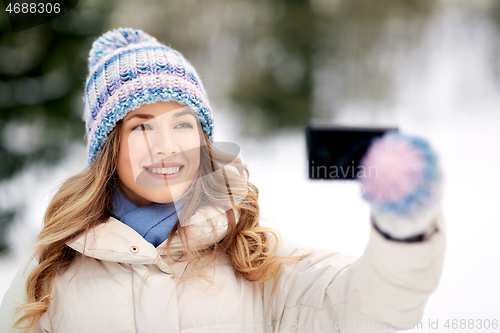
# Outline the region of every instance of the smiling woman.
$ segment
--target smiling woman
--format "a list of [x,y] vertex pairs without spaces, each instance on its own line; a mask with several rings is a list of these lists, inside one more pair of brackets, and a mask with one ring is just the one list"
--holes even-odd
[[201,127],[195,114],[190,108],[173,101],[169,102],[160,101],[152,104],[146,104],[128,113],[123,120],[120,136],[120,149],[117,168],[120,190],[134,203],[138,206],[145,206],[154,202],[163,203],[178,201],[190,186],[197,175],[200,163]]
[[[297,328],[297,323],[332,322],[332,328],[341,332],[370,331],[358,326],[360,322],[386,325],[376,332],[392,332],[398,330],[392,323],[419,323],[428,297],[438,283],[444,251],[443,219],[438,209],[429,213],[426,201],[436,201],[432,196],[416,209],[421,215],[418,225],[407,230],[418,232],[430,226],[433,233],[412,239],[411,244],[395,235],[392,226],[403,222],[413,225],[416,219],[373,213],[371,223],[387,226],[383,234],[373,227],[367,250],[361,258],[310,247],[281,239],[275,229],[260,226],[259,189],[248,180],[249,174],[239,155],[226,152],[213,142],[212,111],[198,74],[183,56],[140,30],[118,29],[107,33],[94,42],[90,55],[85,100],[89,164],[85,170],[67,180],[52,199],[44,216],[44,224],[35,244],[33,258],[14,280],[0,308],[0,332],[16,331],[41,333],[92,332],[278,333]],[[388,183],[393,174],[388,173],[373,185],[383,193],[406,181],[405,172]],[[301,208],[293,193],[288,193],[290,206],[283,209]],[[301,231],[323,234],[323,230],[311,230],[306,220]],[[384,154],[392,160],[398,160],[397,154]],[[381,224],[384,217],[392,223]]]

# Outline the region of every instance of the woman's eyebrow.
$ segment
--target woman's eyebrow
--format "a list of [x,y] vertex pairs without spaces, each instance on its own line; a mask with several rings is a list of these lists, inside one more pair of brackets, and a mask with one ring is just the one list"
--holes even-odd
[[178,112],[173,115],[173,118],[177,118],[187,114],[190,115],[194,116],[196,117],[195,113],[191,110],[186,110]]
[[125,122],[137,117],[137,118],[142,119],[148,120],[154,118],[155,116],[151,114],[134,114],[134,115],[128,118],[129,119],[124,119]]

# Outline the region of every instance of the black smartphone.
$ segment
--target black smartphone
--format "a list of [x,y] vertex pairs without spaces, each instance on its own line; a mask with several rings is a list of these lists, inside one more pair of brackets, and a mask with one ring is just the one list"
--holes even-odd
[[365,127],[333,126],[320,126],[308,125],[306,129],[307,152],[308,158],[308,169],[309,179],[334,179],[341,180],[358,178],[358,173],[362,171],[359,167],[360,161],[374,138],[380,137],[388,131],[398,131],[398,128]]

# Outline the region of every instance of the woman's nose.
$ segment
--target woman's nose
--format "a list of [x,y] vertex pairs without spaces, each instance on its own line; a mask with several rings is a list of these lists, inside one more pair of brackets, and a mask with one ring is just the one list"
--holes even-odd
[[152,141],[151,148],[152,146],[152,153],[156,156],[164,156],[161,158],[175,154],[179,152],[179,145],[176,141],[174,135],[165,130],[161,130],[156,132],[151,139]]

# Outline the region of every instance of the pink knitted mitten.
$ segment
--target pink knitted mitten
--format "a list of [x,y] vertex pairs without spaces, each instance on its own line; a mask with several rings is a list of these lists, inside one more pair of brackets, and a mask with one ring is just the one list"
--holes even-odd
[[388,132],[384,136],[374,139],[360,163],[360,167],[364,167],[366,177],[360,177],[359,180],[364,188],[363,198],[371,204],[376,226],[383,232],[396,239],[404,239],[414,237],[418,235],[429,235],[434,229],[434,218],[440,208],[440,204],[442,192],[442,174],[439,168],[437,158],[427,141],[421,138],[407,136],[396,132]]

